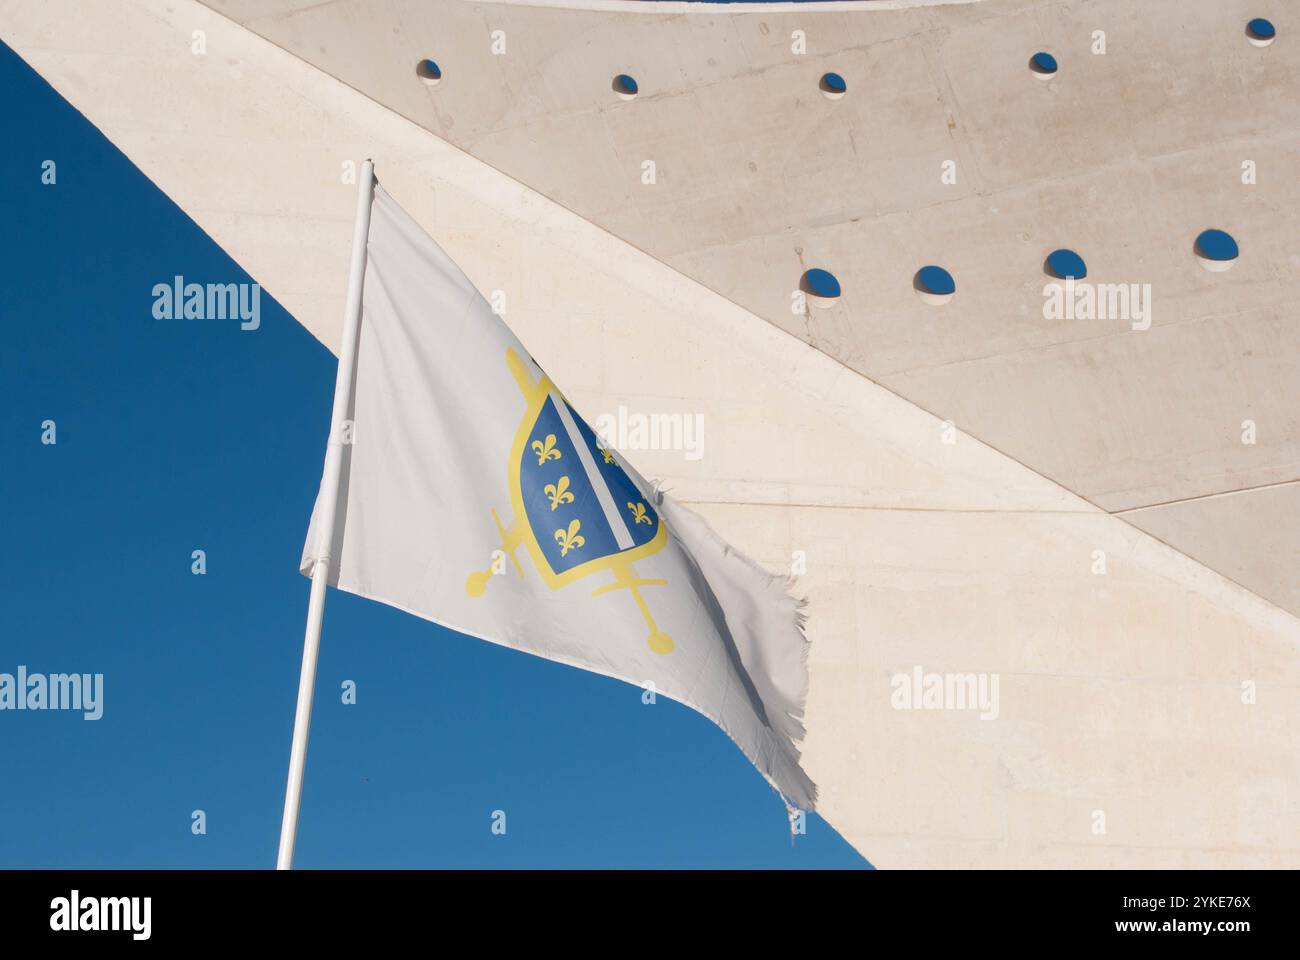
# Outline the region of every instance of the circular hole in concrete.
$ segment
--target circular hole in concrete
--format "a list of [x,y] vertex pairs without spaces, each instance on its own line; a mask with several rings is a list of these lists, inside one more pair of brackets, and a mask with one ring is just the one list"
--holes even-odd
[[1246,29],[1247,38],[1251,44],[1260,47],[1264,47],[1272,44],[1276,36],[1276,30],[1272,22],[1264,18],[1254,18],[1248,22]]
[[417,75],[426,85],[436,85],[442,80],[442,71],[436,62],[431,59],[422,59],[417,65],[416,70]]
[[822,308],[829,307],[836,303],[841,295],[841,287],[836,277],[828,271],[820,268],[814,268],[805,272],[800,282],[800,290],[804,292],[806,299],[815,305]]
[[847,93],[847,85],[843,77],[837,73],[830,72],[823,75],[819,82],[819,89],[829,99],[836,100],[841,98]]
[[1239,256],[1239,247],[1234,238],[1226,232],[1218,229],[1207,229],[1197,236],[1194,249],[1197,259],[1204,268],[1212,272],[1222,272],[1231,268]]
[[1058,72],[1058,64],[1054,56],[1048,52],[1039,51],[1032,55],[1029,62],[1029,68],[1035,77],[1044,80],[1050,79]]
[[1054,251],[1047,256],[1045,263],[1045,271],[1048,275],[1058,279],[1066,279],[1083,280],[1087,275],[1087,269],[1084,260],[1073,250],[1062,248]]
[[623,74],[619,74],[614,79],[612,85],[613,90],[621,99],[630,100],[636,97],[639,91],[638,85],[635,79],[629,75]]
[[951,274],[945,269],[936,265],[925,265],[914,275],[913,286],[918,295],[924,302],[934,305],[943,305],[952,300],[955,294],[955,282]]

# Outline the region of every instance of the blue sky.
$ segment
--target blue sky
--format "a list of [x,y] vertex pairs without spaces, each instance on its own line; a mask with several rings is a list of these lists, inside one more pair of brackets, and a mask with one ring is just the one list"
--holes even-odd
[[[259,867],[274,864],[309,584],[296,569],[320,473],[335,372],[335,358],[264,293],[260,329],[244,332],[237,321],[153,319],[152,287],[179,274],[196,283],[254,281],[19,58],[0,43],[0,87],[6,90],[7,128],[1,156],[0,409],[5,439],[0,486],[7,508],[0,545],[0,671],[104,673],[104,717],[96,722],[62,711],[1,712],[0,867],[70,866]],[[780,800],[713,723],[668,700],[642,705],[640,689],[457,635],[394,609],[332,590],[328,600],[297,855],[299,867],[695,866],[860,867],[868,864],[816,815],[792,848]],[[342,681],[357,682],[357,704],[341,704]],[[206,551],[207,575],[190,573],[195,549]],[[44,420],[56,422],[57,444],[40,443]],[[506,812],[505,836],[490,832],[493,810]],[[193,810],[206,813],[207,835],[191,833]],[[45,160],[57,163],[55,185],[40,182]]]

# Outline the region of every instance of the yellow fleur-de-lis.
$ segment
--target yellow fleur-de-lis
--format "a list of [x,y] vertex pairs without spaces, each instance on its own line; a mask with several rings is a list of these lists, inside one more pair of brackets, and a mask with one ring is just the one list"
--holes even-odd
[[635,524],[644,523],[648,525],[652,525],[652,521],[647,513],[645,504],[642,502],[628,502],[626,506],[631,510]]
[[573,503],[575,499],[574,494],[569,491],[570,482],[568,476],[561,476],[557,484],[548,484],[544,486],[544,492],[550,501],[550,507],[553,512],[560,504]]
[[604,463],[608,464],[615,463],[615,459],[612,452],[602,446],[598,446],[599,451],[603,457]]
[[556,460],[561,459],[561,451],[555,448],[556,438],[555,434],[548,434],[544,441],[534,440],[531,445],[531,449],[538,458],[539,466],[552,459]]
[[579,534],[580,522],[577,518],[570,522],[567,530],[559,529],[555,531],[554,536],[561,549],[561,557],[565,556],[572,549],[577,549],[585,545],[585,538]]

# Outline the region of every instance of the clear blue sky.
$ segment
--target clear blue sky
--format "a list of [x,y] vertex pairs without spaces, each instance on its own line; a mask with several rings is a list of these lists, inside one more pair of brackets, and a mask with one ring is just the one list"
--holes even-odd
[[[259,331],[241,331],[237,321],[153,319],[152,287],[179,274],[197,283],[249,281],[244,271],[9,49],[0,44],[0,84],[8,110],[0,166],[0,323],[0,416],[3,420],[0,671],[104,673],[104,717],[94,723],[67,712],[1,712],[0,867],[67,866],[258,867],[274,864],[309,585],[296,569],[320,473],[335,372],[334,357],[265,294]],[[640,689],[454,634],[399,611],[342,593],[329,593],[297,855],[298,866],[867,866],[866,862],[815,814],[792,849],[781,802],[724,734],[707,720],[666,699],[643,706]],[[340,684],[349,678],[359,686],[356,706],[340,703]],[[191,811],[206,811],[207,836],[191,835]],[[41,422],[57,421],[57,445],[41,445]],[[195,548],[207,551],[207,575],[190,573]],[[40,183],[44,160],[57,162],[57,185]],[[491,834],[491,814],[505,810],[507,834]]]

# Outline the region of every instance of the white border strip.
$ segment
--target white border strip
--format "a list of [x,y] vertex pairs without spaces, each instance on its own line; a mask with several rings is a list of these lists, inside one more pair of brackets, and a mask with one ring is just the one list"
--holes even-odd
[[579,458],[620,550],[627,550],[636,544],[608,488],[563,398],[555,391],[551,391],[550,397]]

